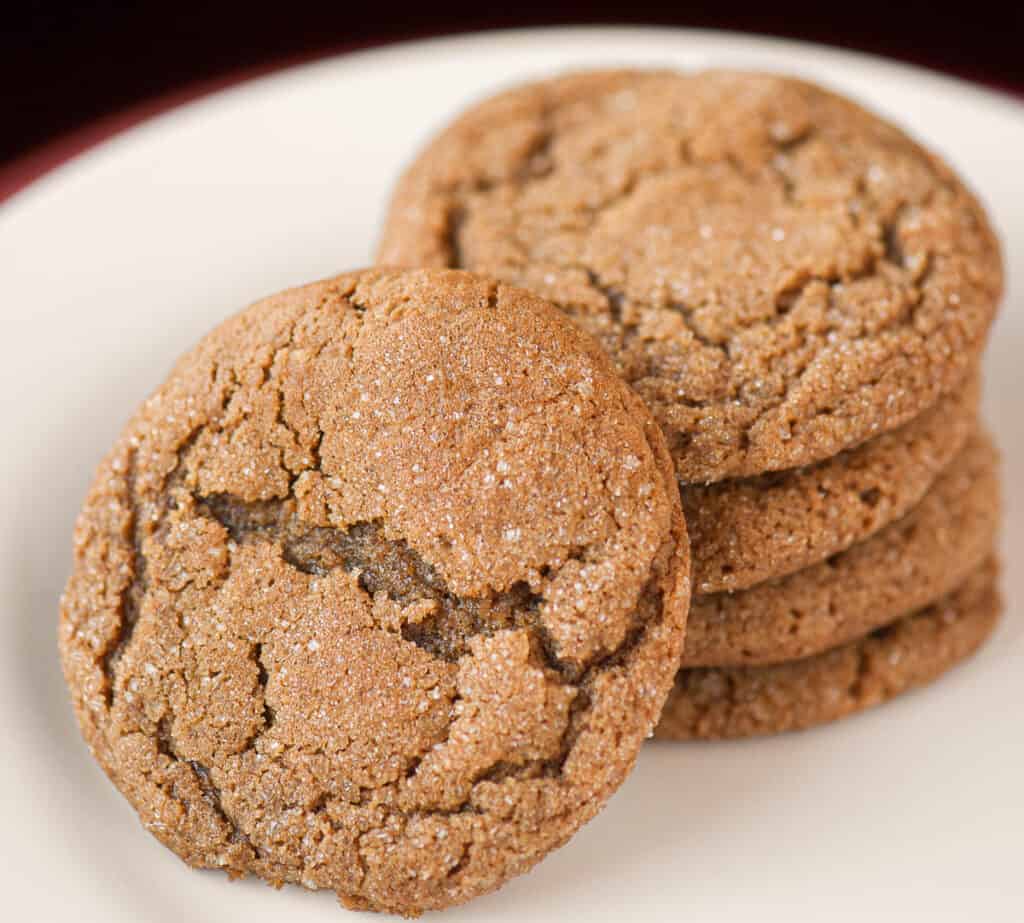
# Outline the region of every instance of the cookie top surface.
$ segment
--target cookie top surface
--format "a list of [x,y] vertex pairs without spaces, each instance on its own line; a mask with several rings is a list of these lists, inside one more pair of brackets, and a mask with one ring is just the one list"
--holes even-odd
[[694,591],[703,594],[737,591],[808,567],[865,540],[910,511],[958,454],[976,428],[980,381],[976,376],[910,422],[814,465],[742,479],[731,479],[708,485],[681,485],[681,496],[691,544]]
[[906,422],[962,381],[981,349],[1003,285],[998,246],[980,206],[945,165],[898,130],[850,102],[807,83],[775,76],[725,72],[612,71],[575,74],[515,89],[472,108],[434,140],[405,174],[396,191],[379,252],[381,263],[471,268],[529,287],[553,301],[598,337],[665,428],[681,479],[706,482],[808,464]]
[[913,510],[872,537],[824,561],[785,577],[762,583],[741,592],[696,597],[688,621],[684,666],[732,666],[774,663],[813,655],[864,635],[950,592],[984,561],[994,545],[1000,520],[1000,496],[996,451],[987,436],[977,434]]
[[367,270],[286,292],[250,307],[204,338],[138,412],[100,468],[76,527],[74,570],[62,602],[60,641],[64,668],[83,733],[98,759],[155,835],[192,864],[335,890],[347,905],[413,914],[466,900],[525,870],[592,816],[624,778],[657,717],[681,651],[689,596],[688,547],[672,466],[660,429],[591,339],[530,293],[455,272],[392,272]]
[[666,740],[741,738],[807,728],[858,713],[935,679],[974,653],[994,629],[1003,606],[997,583],[998,565],[991,557],[957,589],[930,606],[855,641],[819,655],[771,666],[692,669],[680,671],[654,736]]

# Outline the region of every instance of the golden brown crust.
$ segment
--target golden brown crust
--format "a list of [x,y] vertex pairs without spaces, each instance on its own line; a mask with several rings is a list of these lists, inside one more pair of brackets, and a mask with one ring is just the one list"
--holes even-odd
[[464,901],[524,871],[591,817],[624,778],[658,715],[681,650],[689,594],[687,542],[672,465],[660,430],[596,345],[549,306],[526,292],[461,273],[367,270],[286,292],[256,304],[219,327],[179,362],[168,380],[139,410],[97,474],[76,528],[75,567],[62,602],[60,640],[64,669],[84,736],[99,761],[154,834],[191,864],[336,891],[346,905],[411,914]]
[[965,387],[947,396],[909,423],[814,465],[708,485],[681,485],[680,490],[691,543],[694,590],[702,594],[742,590],[772,578],[784,576],[817,563],[864,540],[907,513],[917,504],[963,447],[975,428],[981,380],[974,376]]
[[816,656],[773,666],[680,670],[654,736],[666,740],[738,738],[796,730],[834,721],[882,703],[914,687],[928,683],[974,653],[990,634],[1003,606],[996,584],[997,566],[992,558],[957,590],[935,604],[859,640]]
[[734,594],[722,593],[694,598],[689,618],[683,666],[743,666],[781,662],[813,655],[864,635],[949,593],[981,565],[994,545],[1000,517],[1000,497],[996,449],[988,437],[978,432],[916,508],[876,535],[819,564]]
[[459,118],[421,154],[398,185],[379,251],[383,263],[471,268],[529,287],[558,304],[600,340],[664,427],[682,481],[703,483],[811,464],[909,421],[962,384],[978,359],[1003,286],[998,243],[979,204],[945,165],[895,128],[848,101],[801,81],[765,75],[719,72],[686,75],[658,70],[574,74],[519,88],[485,101]]

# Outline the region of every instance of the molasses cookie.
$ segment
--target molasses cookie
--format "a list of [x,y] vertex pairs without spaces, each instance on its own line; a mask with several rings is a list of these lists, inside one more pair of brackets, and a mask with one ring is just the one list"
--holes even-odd
[[836,720],[884,702],[913,687],[930,682],[972,654],[991,633],[1003,605],[996,584],[997,568],[992,558],[960,588],[932,606],[856,641],[816,656],[773,666],[691,669],[680,671],[654,736],[665,740],[736,738],[800,729]]
[[996,452],[988,437],[977,434],[916,508],[869,539],[821,563],[733,594],[725,593],[696,597],[690,610],[683,666],[734,666],[773,663],[809,656],[862,636],[949,593],[981,565],[993,546],[999,524],[1000,500]]
[[981,382],[975,375],[965,387],[941,398],[937,404],[906,425],[811,466],[741,479],[732,479],[709,485],[681,485],[681,495],[691,546],[694,591],[704,594],[740,590],[817,563],[864,540],[911,510],[932,486],[938,476],[959,453],[975,428]]
[[381,263],[469,268],[530,288],[552,301],[597,337],[664,427],[681,481],[702,483],[796,467],[821,460],[908,421],[963,384],[977,362],[1003,286],[999,249],[981,206],[946,165],[896,128],[841,97],[793,78],[728,72],[610,71],[574,74],[514,89],[477,105],[441,133],[414,162],[397,188],[379,251]]
[[191,865],[336,891],[345,905],[412,915],[466,901],[525,871],[594,815],[625,777],[658,716],[681,655],[689,592],[688,548],[672,464],[660,429],[596,344],[553,308],[527,292],[458,272],[392,272],[368,270],[291,290],[251,306],[203,339],[138,411],[99,470],[76,527],[74,570],[62,601],[59,648],[81,729],[95,756],[153,834]]

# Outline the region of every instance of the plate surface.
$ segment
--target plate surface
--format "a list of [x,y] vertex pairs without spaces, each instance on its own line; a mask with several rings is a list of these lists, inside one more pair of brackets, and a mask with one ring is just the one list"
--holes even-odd
[[708,745],[647,745],[633,776],[602,814],[567,847],[500,892],[448,914],[451,920],[684,919],[700,921],[1020,920],[1024,901],[1020,835],[1024,828],[1024,530],[1024,246],[1024,108],[1007,98],[909,67],[807,45],[689,31],[600,29],[506,33],[412,44],[319,62],[239,86],[149,121],[68,163],[0,206],[0,298],[5,346],[0,372],[7,435],[0,459],[0,618],[8,634],[0,650],[0,773],[6,845],[2,876],[7,919],[105,921],[337,920],[342,913],[330,895],[226,881],[220,874],[191,872],[141,829],[130,809],[91,761],[73,723],[55,653],[56,602],[69,568],[70,528],[94,467],[137,402],[160,382],[174,357],[227,314],[266,293],[368,262],[394,175],[428,135],[468,102],[508,83],[573,67],[622,64],[761,68],[801,74],[859,98],[942,152],[980,191],[1004,240],[1011,285],[987,358],[987,416],[1005,453],[1007,520],[1004,532],[1006,619],[981,655],[931,688],[832,727],[761,741]]

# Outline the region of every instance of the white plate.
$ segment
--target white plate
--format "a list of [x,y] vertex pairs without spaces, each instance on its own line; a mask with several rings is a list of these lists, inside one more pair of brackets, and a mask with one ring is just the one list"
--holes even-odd
[[634,774],[606,810],[567,847],[500,892],[452,913],[452,920],[560,920],[580,918],[717,921],[1019,921],[1024,917],[1024,610],[1024,576],[1015,561],[1024,549],[1024,306],[1024,107],[969,85],[877,59],[787,42],[687,31],[599,29],[509,33],[420,43],[322,61],[239,86],[147,122],[65,165],[0,207],[0,291],[4,449],[0,456],[0,617],[8,634],[0,649],[0,770],[5,858],[0,863],[5,919],[103,921],[337,920],[341,912],[331,895],[229,882],[220,874],[191,872],[143,831],[129,808],[90,760],[72,721],[55,651],[56,601],[68,570],[71,524],[93,468],[135,404],[162,379],[173,357],[228,313],[265,293],[368,262],[391,182],[421,141],[465,103],[509,82],[579,66],[618,64],[751,67],[800,73],[861,98],[943,152],[981,191],[1003,236],[1012,282],[988,357],[987,413],[1005,452],[1008,516],[1004,537],[1010,612],[982,654],[933,687],[833,727],[760,741],[712,745],[648,745]]

